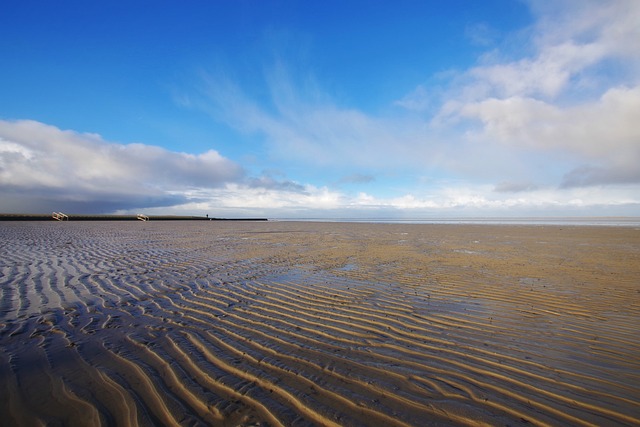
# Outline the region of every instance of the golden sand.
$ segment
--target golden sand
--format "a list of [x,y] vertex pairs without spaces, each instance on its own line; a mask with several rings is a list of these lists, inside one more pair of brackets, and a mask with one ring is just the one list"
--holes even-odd
[[629,227],[375,224],[288,222],[130,222],[0,223],[0,425],[269,425],[278,426],[335,425],[639,425],[640,413],[640,229]]

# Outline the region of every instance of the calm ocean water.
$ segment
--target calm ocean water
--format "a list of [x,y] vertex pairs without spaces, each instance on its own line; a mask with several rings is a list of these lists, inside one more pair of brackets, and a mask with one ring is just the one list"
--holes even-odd
[[529,217],[507,218],[496,217],[494,218],[468,217],[470,218],[275,218],[269,220],[276,221],[292,221],[337,222],[372,223],[409,224],[476,224],[499,225],[556,225],[579,226],[607,226],[640,227],[640,217]]

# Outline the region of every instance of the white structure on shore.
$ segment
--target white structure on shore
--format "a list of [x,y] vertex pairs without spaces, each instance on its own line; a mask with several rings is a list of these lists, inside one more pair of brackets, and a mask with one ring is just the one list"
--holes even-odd
[[52,214],[52,218],[59,221],[69,220],[69,216],[61,212],[53,212]]
[[149,219],[149,217],[141,213],[137,214],[137,219],[143,221],[148,221]]

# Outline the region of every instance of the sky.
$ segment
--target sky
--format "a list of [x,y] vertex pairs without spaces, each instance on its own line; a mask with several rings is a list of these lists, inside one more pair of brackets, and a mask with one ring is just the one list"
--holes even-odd
[[0,213],[131,213],[283,218],[411,218],[561,216],[640,216],[640,0],[591,0],[309,1],[57,1],[25,1],[0,3]]

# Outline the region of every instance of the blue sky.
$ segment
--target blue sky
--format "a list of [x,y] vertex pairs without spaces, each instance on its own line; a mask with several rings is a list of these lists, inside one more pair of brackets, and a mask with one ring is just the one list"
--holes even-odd
[[486,1],[346,1],[40,2],[26,1],[0,4],[0,212],[128,213],[287,217],[378,217],[640,215],[640,53],[634,40],[640,40],[640,3],[634,0]]

